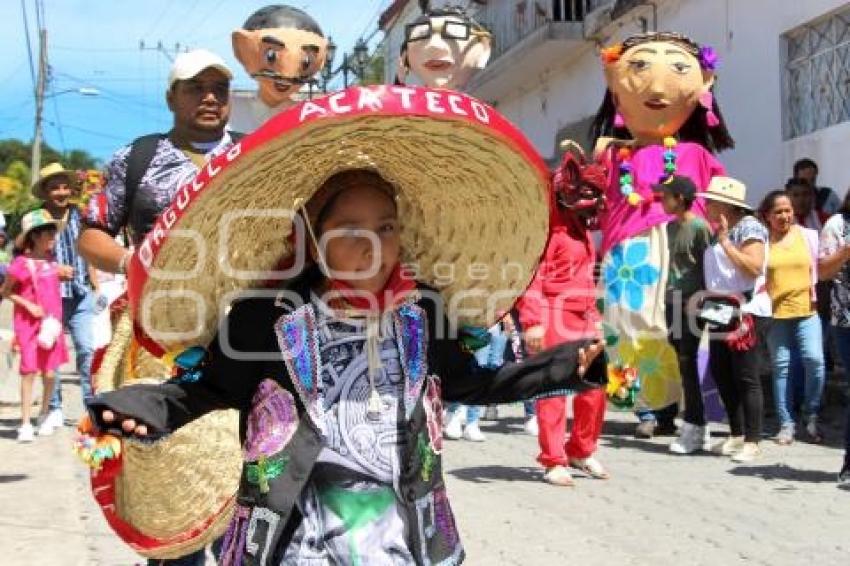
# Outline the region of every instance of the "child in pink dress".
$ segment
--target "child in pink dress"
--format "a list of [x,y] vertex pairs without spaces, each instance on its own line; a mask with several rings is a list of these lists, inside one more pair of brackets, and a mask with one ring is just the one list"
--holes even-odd
[[[18,442],[31,442],[34,437],[34,430],[30,420],[34,382],[36,375],[41,374],[43,390],[41,409],[39,417],[39,435],[50,435],[53,431],[52,426],[44,421],[53,387],[56,370],[69,359],[61,327],[62,315],[62,305],[59,280],[67,277],[53,257],[53,253],[57,232],[57,224],[44,209],[40,209],[29,213],[22,220],[22,236],[24,253],[13,260],[9,267],[2,289],[2,295],[14,303],[13,328],[20,348],[21,406],[22,423],[18,431]],[[52,334],[52,344],[47,344]]]

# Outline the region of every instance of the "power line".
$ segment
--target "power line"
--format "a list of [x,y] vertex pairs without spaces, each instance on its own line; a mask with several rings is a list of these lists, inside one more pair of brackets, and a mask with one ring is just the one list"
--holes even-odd
[[[69,124],[65,124],[65,128],[66,128],[102,138],[107,139],[115,140],[121,142],[125,142],[127,138],[123,137],[119,137],[114,135],[103,132],[96,131],[74,125]],[[49,120],[44,120],[44,122],[53,126],[57,125],[56,123]]]
[[186,24],[188,22],[186,20],[194,10],[197,5],[199,0],[194,0],[187,11],[185,11],[183,17],[179,18],[175,18],[175,23],[169,28],[167,32],[160,35],[163,37],[168,37],[175,31],[181,28],[181,26]]
[[26,0],[21,0],[21,5],[23,20],[25,40],[26,40],[26,46],[33,89],[35,92],[36,85],[34,59],[29,32],[29,27],[26,6]]
[[107,52],[111,53],[118,52],[134,52],[138,50],[138,48],[122,47],[82,47],[58,45],[52,45],[52,49],[61,51],[78,52]]
[[165,8],[161,12],[147,32],[141,36],[145,37],[149,36],[156,28],[162,20],[165,15],[169,10],[172,6],[176,4],[176,2],[170,1],[166,3]]
[[[208,10],[199,22],[194,26],[196,30],[202,29],[202,27],[216,11],[222,7],[226,0],[220,0],[212,9]],[[191,42],[191,40],[195,38],[191,34],[184,40],[187,43]],[[197,36],[197,33],[194,35]]]

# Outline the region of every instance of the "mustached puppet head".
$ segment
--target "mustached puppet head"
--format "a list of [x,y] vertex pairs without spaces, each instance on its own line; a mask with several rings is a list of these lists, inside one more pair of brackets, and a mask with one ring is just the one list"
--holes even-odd
[[462,90],[476,71],[485,68],[491,53],[492,35],[481,25],[472,19],[463,8],[452,6],[441,8],[431,8],[428,0],[420,0],[420,7],[423,14],[406,26],[404,42],[401,49],[398,82],[404,82],[408,72],[416,76],[428,87]]
[[607,176],[606,169],[601,165],[594,163],[588,163],[584,152],[578,144],[569,140],[562,143],[562,148],[566,149],[561,162],[553,174],[552,181],[557,209],[562,214],[572,214],[589,229],[593,230],[598,229],[598,214],[605,209],[605,190],[607,182]]
[[260,9],[249,17],[241,28],[231,33],[234,53],[249,75],[258,81],[259,97],[268,107],[276,107],[292,101],[292,97],[324,67],[328,42],[316,21],[302,10],[287,5],[271,5]]
[[698,143],[713,152],[733,147],[734,143],[727,129],[713,92],[718,62],[717,54],[711,47],[701,46],[682,34],[667,32],[653,32],[631,36],[622,43],[603,49],[601,54],[607,86],[605,98],[594,123],[592,131],[593,137],[611,136],[623,139],[633,138],[643,143],[658,143],[666,137],[674,136],[680,140]]

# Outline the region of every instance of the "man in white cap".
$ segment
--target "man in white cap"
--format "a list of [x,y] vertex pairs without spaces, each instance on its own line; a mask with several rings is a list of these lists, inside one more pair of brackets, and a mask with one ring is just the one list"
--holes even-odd
[[[174,116],[173,127],[168,133],[143,136],[117,151],[106,167],[107,184],[102,192],[92,197],[85,214],[85,227],[78,242],[80,253],[96,268],[109,273],[124,273],[131,252],[117,243],[115,237],[124,231],[130,245],[139,245],[159,215],[170,203],[178,189],[193,178],[207,161],[229,149],[240,135],[226,131],[230,110],[229,96],[232,72],[220,57],[206,50],[199,49],[178,55],[168,75],[167,104]],[[180,558],[167,560],[150,560],[149,564],[168,564],[174,566],[199,566],[205,563],[205,552],[201,550]]]
[[170,202],[178,189],[193,178],[207,161],[227,150],[239,136],[226,130],[230,112],[229,94],[232,72],[220,57],[206,50],[200,49],[178,55],[168,75],[167,105],[175,117],[170,132],[143,136],[117,151],[106,167],[107,186],[90,200],[85,220],[87,226],[79,241],[79,248],[83,256],[99,270],[112,273],[123,273],[130,253],[113,239],[124,230],[128,232],[130,244],[138,244],[148,232],[157,216]]

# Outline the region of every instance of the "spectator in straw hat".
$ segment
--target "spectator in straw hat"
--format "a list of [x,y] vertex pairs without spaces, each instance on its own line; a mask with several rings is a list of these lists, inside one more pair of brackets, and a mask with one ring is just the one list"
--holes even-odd
[[50,422],[49,403],[52,395],[56,371],[68,358],[64,337],[61,332],[62,304],[59,291],[60,279],[65,278],[63,271],[54,258],[54,249],[57,239],[57,222],[42,208],[25,215],[22,220],[22,239],[24,252],[11,263],[0,293],[15,305],[13,326],[17,342],[20,348],[21,406],[21,426],[18,430],[18,442],[33,442],[34,430],[30,420],[34,382],[37,375],[41,375],[43,389],[41,409],[38,421],[38,434],[43,437],[52,434],[53,428]]
[[767,324],[771,313],[763,301],[765,284],[766,252],[769,236],[767,230],[752,213],[752,209],[746,201],[746,185],[730,177],[714,177],[705,192],[699,194],[707,201],[707,217],[715,229],[716,242],[705,251],[704,264],[705,288],[712,290],[715,300],[740,305],[740,322],[732,329],[741,334],[746,334],[749,340],[730,341],[724,336],[712,338],[710,345],[710,367],[728,416],[731,433],[726,440],[711,449],[740,463],[753,461],[762,455],[759,443],[761,438],[763,413],[763,394],[758,373],[758,351],[754,343],[759,326]]
[[[71,201],[79,195],[78,171],[65,169],[61,163],[50,163],[41,170],[32,190],[34,196],[43,201],[43,208],[56,220],[59,229],[54,253],[62,276],[66,278],[61,284],[63,326],[71,335],[76,355],[76,364],[80,379],[82,398],[84,403],[91,399],[91,368],[94,349],[93,329],[98,282],[93,270],[76,249],[82,226],[82,211]],[[48,421],[45,426],[60,427],[64,424],[62,409],[62,389],[60,380],[56,380],[50,403],[50,411]]]

